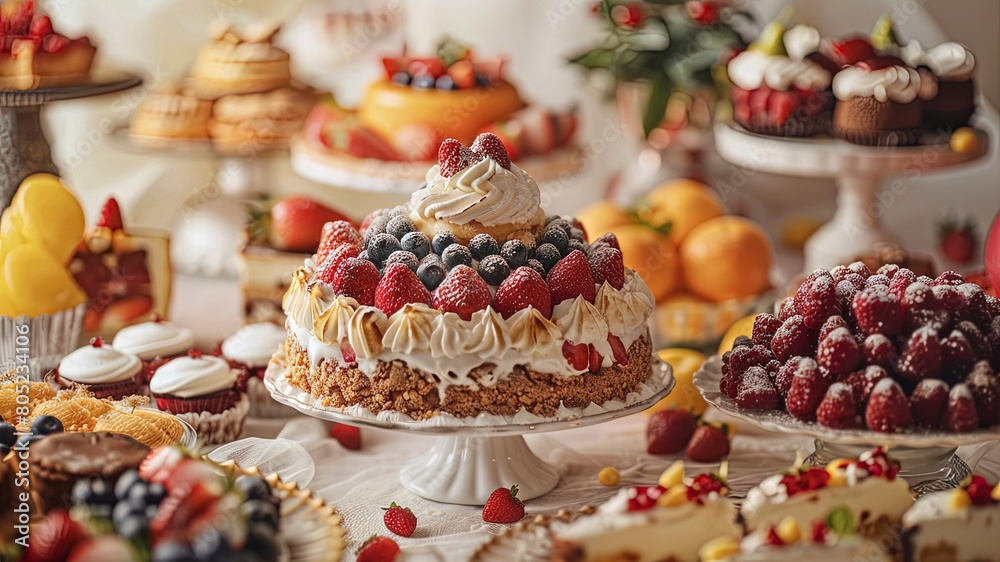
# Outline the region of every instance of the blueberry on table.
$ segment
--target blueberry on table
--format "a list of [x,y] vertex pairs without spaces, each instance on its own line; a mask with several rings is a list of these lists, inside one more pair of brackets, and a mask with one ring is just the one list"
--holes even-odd
[[384,266],[387,267],[392,264],[396,263],[400,263],[407,266],[410,269],[415,272],[419,265],[419,261],[417,257],[410,252],[403,250],[397,250],[390,255],[385,261]]
[[416,227],[413,221],[408,217],[404,215],[396,215],[390,219],[386,226],[386,232],[401,240],[403,236],[408,233],[416,231]]
[[44,436],[56,433],[62,433],[64,430],[63,424],[59,419],[52,416],[43,415],[41,416],[37,416],[32,422],[30,427],[33,434],[42,435]]
[[259,477],[248,475],[242,475],[235,480],[234,484],[236,488],[244,493],[248,500],[270,500],[272,493],[270,487],[264,479]]
[[558,221],[554,221],[550,226],[546,227],[542,238],[543,244],[545,243],[553,245],[561,254],[566,252],[569,241],[569,237],[566,231],[562,228],[558,226]]
[[556,265],[562,256],[559,250],[553,245],[549,243],[544,243],[536,249],[535,258],[545,268],[546,272]]
[[437,89],[444,90],[452,90],[459,89],[457,85],[454,81],[449,75],[445,74],[437,78],[435,85]]
[[367,249],[370,260],[376,263],[382,263],[394,252],[400,249],[400,244],[397,238],[388,233],[382,233],[375,236],[372,240]]
[[119,500],[126,499],[132,486],[140,482],[145,483],[139,475],[138,471],[135,469],[129,469],[122,473],[116,481],[114,489],[115,495]]
[[428,74],[422,74],[413,78],[412,82],[411,84],[413,88],[422,89],[434,89],[436,81],[432,75]]
[[527,266],[533,269],[537,272],[544,278],[547,272],[545,266],[538,260],[533,258],[527,260]]

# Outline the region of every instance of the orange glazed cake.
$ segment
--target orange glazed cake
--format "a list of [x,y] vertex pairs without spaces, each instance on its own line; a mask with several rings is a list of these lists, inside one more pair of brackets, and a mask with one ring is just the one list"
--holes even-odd
[[462,417],[481,414],[514,415],[522,411],[541,416],[555,416],[561,408],[580,408],[626,398],[650,377],[652,351],[647,321],[655,302],[642,278],[624,267],[617,239],[608,233],[591,242],[575,218],[544,215],[539,190],[535,180],[512,163],[499,137],[485,132],[469,148],[452,138],[441,144],[437,163],[428,170],[426,183],[412,194],[410,204],[372,213],[357,231],[344,221],[326,223],[318,252],[296,271],[283,301],[287,330],[285,379],[329,407],[361,406],[375,413],[395,410],[421,420],[443,412]]

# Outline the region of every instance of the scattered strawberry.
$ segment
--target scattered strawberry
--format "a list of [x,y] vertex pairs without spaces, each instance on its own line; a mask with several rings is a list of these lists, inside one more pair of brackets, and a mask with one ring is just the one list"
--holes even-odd
[[943,310],[947,312],[949,318],[958,318],[963,312],[967,305],[964,298],[957,288],[957,286],[945,284],[932,286],[932,292]]
[[774,315],[763,313],[756,316],[753,324],[752,333],[752,340],[755,345],[763,345],[770,348],[772,339],[782,324]]
[[861,352],[848,328],[842,327],[832,331],[820,343],[816,353],[816,359],[819,366],[827,369],[834,378],[850,373],[858,364],[861,358]]
[[29,28],[28,35],[32,37],[43,37],[54,33],[50,18],[47,15],[35,13],[32,17]]
[[597,285],[601,285],[606,282],[616,289],[621,290],[624,284],[624,267],[622,255],[620,251],[610,247],[592,253],[588,256],[592,277],[593,283]]
[[888,370],[878,365],[870,365],[866,367],[853,372],[842,380],[851,387],[854,395],[855,401],[859,411],[865,407],[874,388],[880,380],[889,376]]
[[671,454],[681,451],[686,447],[697,428],[697,424],[690,411],[679,409],[665,409],[657,412],[650,416],[646,431],[647,453],[656,455],[665,454]]
[[607,340],[612,350],[612,355],[614,364],[624,366],[628,365],[629,361],[629,357],[627,351],[624,346],[619,337],[609,333]]
[[909,399],[914,425],[924,428],[937,428],[940,420],[948,401],[949,387],[943,380],[927,378],[919,382],[912,392]]
[[531,306],[538,310],[546,318],[551,317],[552,304],[548,287],[540,274],[530,267],[522,266],[513,271],[498,287],[492,307],[506,319],[518,311]]
[[953,386],[949,392],[947,405],[940,419],[940,428],[961,433],[973,432],[979,425],[978,416],[973,396],[969,388],[963,382]]
[[889,336],[897,334],[902,329],[903,319],[903,311],[896,296],[890,291],[888,287],[879,285],[867,288],[855,294],[852,303],[852,308],[857,325],[866,334],[880,333]]
[[359,304],[372,307],[375,303],[375,297],[380,275],[377,268],[370,261],[356,257],[349,257],[341,263],[331,284],[332,289],[336,293],[354,298]]
[[890,378],[884,378],[877,383],[869,399],[865,414],[866,423],[869,429],[889,433],[908,428],[912,425],[912,418],[909,403],[900,386]]
[[800,363],[798,368],[795,372],[786,399],[786,409],[792,416],[805,421],[815,420],[816,410],[826,392],[828,384],[815,361],[809,359]]
[[397,543],[390,538],[378,536],[373,536],[364,543],[358,553],[356,558],[356,562],[391,562],[396,561],[400,553],[400,549]]
[[557,262],[545,277],[551,293],[551,301],[554,306],[568,299],[572,299],[582,295],[586,301],[593,303],[596,297],[596,291],[588,262],[585,255],[580,250],[575,250]]
[[836,382],[829,387],[823,399],[817,409],[817,420],[821,425],[837,429],[853,428],[856,424],[857,408],[852,388],[847,384],[840,382]]
[[32,527],[28,548],[22,557],[23,562],[41,562],[64,561],[75,546],[87,539],[89,533],[82,525],[70,517],[69,513],[63,509],[56,509],[51,511],[36,525]]
[[423,284],[412,270],[404,264],[396,263],[386,267],[377,286],[373,305],[389,317],[408,303],[421,303],[431,305],[431,295]]
[[803,323],[807,328],[819,329],[828,317],[838,313],[838,306],[836,296],[836,285],[830,273],[825,270],[819,269],[809,275],[798,289],[794,298],[795,310],[802,318]]
[[821,342],[834,330],[838,328],[849,328],[847,321],[841,315],[836,315],[828,318],[819,330],[818,341]]
[[471,150],[476,153],[489,157],[502,167],[510,171],[512,165],[510,157],[504,144],[500,138],[494,133],[486,132],[478,135],[471,146]]
[[734,347],[729,357],[729,366],[731,371],[734,375],[741,376],[752,366],[766,366],[773,356],[765,346],[761,345],[754,346],[742,346]]
[[417,524],[417,519],[410,509],[402,507],[393,502],[389,508],[383,508],[385,512],[383,519],[386,528],[391,532],[404,537],[410,537],[413,533]]
[[766,370],[759,366],[752,366],[745,371],[739,385],[735,401],[740,407],[770,410],[776,408],[779,403],[778,393]]
[[[848,273],[856,274],[862,277],[862,279],[866,280],[872,275],[871,271],[865,263],[859,260],[846,266]],[[847,278],[845,275],[845,279]]]
[[965,320],[956,324],[955,329],[961,332],[970,344],[977,359],[986,359],[992,356],[992,347],[980,329],[972,322]]
[[269,241],[277,249],[295,251],[312,252],[318,247],[324,226],[327,222],[342,221],[349,221],[344,215],[309,198],[297,196],[291,196],[280,199],[272,206],[270,214]]
[[970,220],[962,222],[950,219],[940,223],[938,234],[940,249],[948,260],[959,263],[966,263],[972,260],[977,250],[977,237],[975,223]]
[[[887,289],[891,282],[889,277],[882,274],[874,274],[864,280],[861,287],[858,287],[858,290],[879,286],[884,287]],[[849,277],[855,279],[854,274],[850,274]],[[860,276],[856,277],[860,279]]]
[[225,493],[220,480],[214,478],[193,482],[175,483],[171,480],[171,485],[168,490],[168,495],[160,504],[155,517],[149,522],[149,529],[154,535],[159,535],[170,529],[183,529],[208,506],[218,500]]
[[618,239],[614,234],[609,232],[602,235],[595,240],[593,245],[602,244],[606,244],[615,249],[621,251],[620,245]]
[[974,398],[980,427],[988,428],[1000,423],[1000,385],[986,360],[978,363],[965,381]]
[[518,490],[518,486],[514,485],[510,489],[504,488],[500,488],[494,491],[488,499],[482,513],[482,517],[485,522],[507,524],[516,522],[522,519],[525,513],[524,506],[521,500],[516,497]]
[[122,216],[118,202],[114,197],[110,197],[105,203],[104,207],[102,208],[101,215],[97,223],[97,227],[105,227],[113,230],[123,230],[123,224]]
[[482,160],[483,156],[469,148],[464,146],[461,142],[455,139],[450,138],[442,142],[439,148],[438,153],[439,172],[442,177],[449,177],[462,170]]
[[347,260],[358,257],[361,251],[360,247],[352,244],[343,244],[338,246],[328,255],[324,261],[318,263],[318,267],[315,274],[315,279],[324,283],[333,285],[342,264]]
[[971,344],[962,332],[958,330],[953,330],[949,335],[941,340],[942,360],[946,363],[958,364],[962,366],[962,374],[966,373],[968,368],[975,360],[975,354]]
[[562,353],[572,367],[577,370],[584,370],[589,368],[590,352],[588,344],[573,344],[568,341],[564,341],[562,347]]
[[862,345],[862,352],[865,363],[871,365],[878,365],[887,368],[893,367],[898,356],[898,352],[892,342],[884,334],[872,334],[865,339]]
[[780,361],[785,361],[792,356],[805,356],[810,354],[812,343],[812,335],[809,330],[804,324],[801,316],[796,315],[785,321],[772,338],[771,347],[775,357]]
[[326,257],[338,246],[346,244],[356,246],[360,248],[364,246],[363,239],[356,229],[347,221],[333,221],[325,223],[322,229],[319,245],[317,251],[317,256],[316,263],[321,264],[325,261]]
[[[435,291],[433,297],[433,307],[446,312],[453,312],[459,315],[463,320],[470,320],[475,312],[487,308],[492,303],[492,295],[487,284],[472,268],[464,265],[458,265],[451,270]],[[413,279],[419,283],[417,278],[414,274]]]
[[935,378],[939,376],[942,370],[942,353],[941,344],[934,329],[928,326],[924,326],[913,332],[897,363],[897,374],[909,380],[918,381],[926,377]]
[[892,280],[897,272],[901,269],[899,265],[890,263],[882,265],[875,273],[883,275],[891,280]]
[[336,440],[345,448],[351,450],[361,450],[361,437],[360,428],[346,424],[334,423],[330,431],[330,437]]
[[713,463],[719,461],[729,453],[730,447],[728,437],[720,428],[710,425],[703,425],[695,431],[686,449],[687,456],[692,460],[698,462]]
[[955,287],[957,291],[961,296],[965,303],[964,310],[962,316],[977,325],[981,330],[988,330],[991,322],[991,318],[986,294],[980,286],[974,283],[966,283]]

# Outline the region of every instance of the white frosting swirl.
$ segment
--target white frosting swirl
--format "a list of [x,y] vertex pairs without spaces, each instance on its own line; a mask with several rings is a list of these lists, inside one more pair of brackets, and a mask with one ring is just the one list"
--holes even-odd
[[348,338],[350,320],[356,309],[361,305],[354,298],[341,295],[337,295],[332,301],[331,305],[314,320],[313,327],[314,333],[323,343],[330,344],[342,342]]
[[873,97],[880,102],[885,102],[889,100],[900,103],[910,103],[917,97],[921,86],[920,75],[915,69],[901,66],[890,66],[882,69],[870,71],[856,66],[849,66],[840,71],[833,79],[833,93],[838,100],[845,101],[855,97]]
[[105,344],[100,346],[88,345],[75,350],[63,358],[59,364],[58,369],[60,378],[83,384],[99,384],[125,381],[135,376],[141,369],[142,364],[139,358],[133,354],[121,352]]
[[470,351],[483,358],[492,357],[500,357],[512,346],[511,337],[506,322],[500,314],[494,311],[492,307],[487,308],[474,313],[471,320],[474,326],[470,338],[474,344]]
[[765,85],[774,90],[787,91],[793,86],[802,89],[824,90],[830,86],[832,76],[828,70],[808,59],[797,60],[782,56],[775,56],[749,50],[742,52],[729,62],[727,69],[731,81],[737,86],[746,90],[753,90]]
[[237,379],[237,371],[230,368],[227,362],[222,358],[213,356],[203,356],[198,358],[186,357],[180,357],[165,364],[158,369],[150,381],[150,390],[155,394],[177,396],[183,398],[189,398],[208,395],[217,392],[233,388]]
[[194,344],[194,339],[192,331],[186,328],[178,327],[167,321],[151,321],[125,327],[117,333],[111,345],[119,351],[132,354],[145,362],[159,357],[164,358],[186,353]]
[[426,175],[427,185],[411,195],[411,206],[418,217],[427,220],[441,220],[454,224],[465,224],[475,221],[486,226],[528,223],[538,215],[540,206],[540,192],[535,180],[514,164],[509,171],[488,157],[446,178],[442,176],[438,165],[431,166]]
[[909,66],[927,66],[938,78],[950,81],[958,81],[970,79],[976,67],[975,56],[964,46],[955,42],[947,42],[925,51],[917,40],[911,40],[908,44],[900,49],[899,55]]
[[468,348],[466,335],[471,332],[470,322],[465,321],[457,313],[447,312],[435,318],[432,326],[431,347],[431,356],[436,359],[445,358],[454,359],[468,352]]
[[384,335],[382,342],[384,346],[395,352],[408,354],[418,350],[426,351],[431,349],[431,335],[433,331],[433,324],[436,317],[442,315],[440,311],[422,303],[408,303],[391,316],[389,326]]
[[384,347],[382,341],[389,324],[388,318],[380,309],[370,306],[362,306],[356,309],[349,322],[348,341],[358,358],[373,359],[380,355]]
[[562,332],[566,340],[574,344],[592,344],[605,342],[608,334],[608,323],[598,309],[581,295],[572,300],[566,300],[556,306],[553,312],[556,324]]
[[926,101],[934,99],[938,93],[938,78],[931,72],[924,68],[917,69],[921,79],[920,87],[918,93],[919,98]]
[[562,335],[558,327],[547,318],[536,308],[530,306],[517,312],[508,319],[512,348],[525,355],[542,355],[547,353],[560,343]]
[[223,357],[243,364],[251,368],[258,368],[267,366],[273,353],[286,341],[287,333],[284,328],[270,322],[263,322],[243,326],[234,334],[225,339],[220,347]]
[[786,31],[783,35],[783,41],[789,57],[795,60],[802,60],[808,55],[819,50],[821,40],[821,36],[819,32],[816,28],[803,24],[799,24]]

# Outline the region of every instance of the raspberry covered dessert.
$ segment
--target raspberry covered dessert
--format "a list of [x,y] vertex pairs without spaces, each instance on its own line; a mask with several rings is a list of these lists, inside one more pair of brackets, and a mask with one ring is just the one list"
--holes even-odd
[[872,273],[861,261],[831,270],[816,270],[807,277],[795,294],[778,304],[778,315],[760,314],[755,319],[751,338],[737,339],[732,350],[724,354],[720,390],[744,409],[783,409],[797,419],[837,429],[861,428],[890,433],[918,428],[966,433],[1000,424],[1000,388],[994,371],[1000,366],[1000,302],[955,272],[944,272],[935,279],[917,276],[908,269],[889,264]]
[[67,85],[84,81],[89,74],[96,50],[87,37],[71,39],[55,32],[48,16],[34,12],[35,0],[10,0],[3,3],[0,12],[2,23],[0,29],[0,89],[24,90]]
[[830,86],[838,67],[827,57],[819,52],[820,34],[815,28],[800,24],[786,31],[780,22],[771,22],[763,31],[760,38],[729,62],[727,68],[732,87],[731,91],[735,121],[751,132],[794,137],[812,136],[829,132],[834,104]]
[[921,497],[903,516],[903,538],[904,560],[908,562],[947,562],[993,560],[997,558],[998,534],[1000,527],[1000,485],[991,486],[983,476],[972,476],[957,489],[934,492]]
[[736,510],[731,501],[725,497],[728,491],[725,481],[716,474],[701,474],[693,478],[684,478],[683,461],[678,461],[661,475],[657,485],[626,487],[590,515],[582,517],[563,527],[554,529],[555,533],[552,560],[560,562],[574,562],[620,560],[651,562],[666,560],[682,562],[697,562],[702,545],[723,537],[737,537]]
[[767,478],[749,491],[741,507],[741,514],[748,532],[778,528],[786,518],[791,517],[804,529],[813,529],[820,522],[826,522],[829,514],[836,509],[847,508],[853,515],[858,533],[864,537],[873,538],[892,535],[903,514],[914,502],[907,481],[897,477],[900,464],[878,448],[861,454],[857,459],[840,459],[831,461],[825,469],[808,465],[800,465]]
[[368,216],[360,233],[345,222],[328,225],[318,251],[294,275],[283,302],[288,327],[285,380],[331,407],[360,406],[374,412],[393,410],[419,419],[445,412],[461,417],[483,413],[513,415],[521,411],[551,417],[563,406],[579,408],[625,398],[638,390],[651,373],[651,349],[647,321],[655,301],[641,278],[624,267],[616,237],[607,234],[592,242],[574,219],[546,215],[540,207],[540,193],[533,179],[512,163],[500,139],[488,133],[479,136],[470,148],[451,138],[440,145],[439,162],[427,173],[427,185],[413,193],[410,204]]

